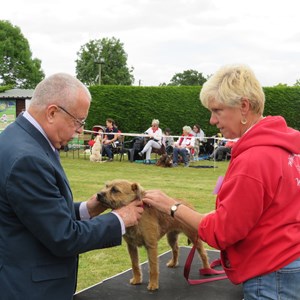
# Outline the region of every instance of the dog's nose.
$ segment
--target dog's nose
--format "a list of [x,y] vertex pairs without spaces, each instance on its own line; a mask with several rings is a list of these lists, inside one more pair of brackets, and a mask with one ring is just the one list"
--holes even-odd
[[104,195],[103,192],[99,192],[101,193],[97,193],[97,200],[100,201],[104,199]]

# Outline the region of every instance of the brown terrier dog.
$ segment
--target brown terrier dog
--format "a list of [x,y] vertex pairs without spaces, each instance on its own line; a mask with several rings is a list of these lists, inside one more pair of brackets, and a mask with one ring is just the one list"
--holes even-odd
[[[138,225],[127,228],[124,236],[132,263],[133,277],[130,281],[132,285],[142,284],[142,274],[139,263],[138,252],[138,247],[145,246],[148,255],[149,267],[149,279],[148,290],[157,290],[159,286],[158,248],[158,242],[166,233],[168,242],[172,250],[172,258],[166,265],[172,269],[178,265],[179,248],[178,247],[178,235],[182,232],[188,237],[190,241],[197,241],[196,247],[201,258],[204,268],[210,268],[207,255],[202,243],[197,237],[197,231],[186,226],[169,215],[164,214],[153,207],[145,206],[143,214]],[[97,198],[104,206],[112,209],[116,209],[125,206],[132,201],[136,199],[142,200],[144,193],[144,189],[137,183],[130,182],[126,180],[114,180],[107,183],[105,187],[97,194]],[[190,205],[183,201],[179,201],[190,207]]]
[[156,163],[157,166],[166,167],[172,167],[173,162],[172,158],[173,157],[167,154],[162,154],[160,158]]

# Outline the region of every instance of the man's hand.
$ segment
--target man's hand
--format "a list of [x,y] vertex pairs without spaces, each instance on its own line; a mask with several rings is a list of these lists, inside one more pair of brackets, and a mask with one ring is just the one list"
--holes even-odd
[[140,219],[144,210],[143,207],[143,203],[139,200],[135,200],[128,205],[115,210],[113,211],[115,212],[121,217],[124,223],[125,227],[128,227],[133,226],[138,224],[138,222]]
[[107,208],[102,206],[101,202],[97,200],[97,194],[94,194],[87,202],[87,208],[89,213],[91,217],[91,218],[96,216],[104,212]]

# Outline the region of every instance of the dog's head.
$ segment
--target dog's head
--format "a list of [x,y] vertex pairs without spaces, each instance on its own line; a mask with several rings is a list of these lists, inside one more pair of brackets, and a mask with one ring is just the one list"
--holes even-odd
[[157,166],[166,167],[171,167],[173,162],[172,159],[172,157],[167,154],[163,154],[157,162],[156,164]]
[[97,194],[97,200],[100,201],[103,206],[108,208],[115,209],[125,206],[134,200],[138,199],[141,200],[144,194],[144,190],[138,183],[132,182],[125,180],[114,180],[107,183]]

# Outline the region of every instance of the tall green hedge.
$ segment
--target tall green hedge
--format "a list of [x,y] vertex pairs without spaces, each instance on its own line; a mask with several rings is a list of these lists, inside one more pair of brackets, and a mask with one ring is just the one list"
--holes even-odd
[[[93,86],[89,88],[92,95],[92,102],[87,122],[87,129],[92,129],[93,125],[99,124],[104,125],[106,118],[113,118],[122,132],[141,133],[151,126],[152,119],[159,119],[161,128],[164,129],[167,127],[171,128],[173,134],[181,134],[183,125],[190,125],[199,124],[208,137],[217,133],[216,127],[209,124],[210,112],[201,105],[199,98],[199,94],[201,87],[173,87],[169,86],[165,87],[145,87],[123,86],[103,86]],[[292,87],[294,88],[264,88],[266,96],[265,115],[281,115],[285,117],[290,127],[300,129],[300,121],[298,115],[300,111],[300,88]]]
[[265,95],[266,97],[266,101],[264,113],[265,116],[270,115],[279,115],[283,116],[286,120],[289,126],[294,128],[298,130],[300,129],[300,87],[276,87],[272,88],[264,88]]

